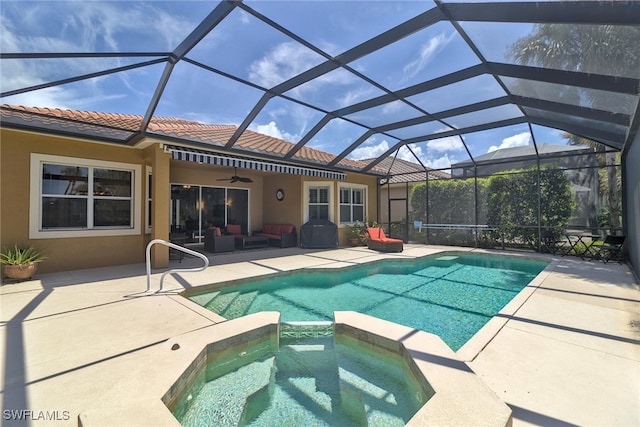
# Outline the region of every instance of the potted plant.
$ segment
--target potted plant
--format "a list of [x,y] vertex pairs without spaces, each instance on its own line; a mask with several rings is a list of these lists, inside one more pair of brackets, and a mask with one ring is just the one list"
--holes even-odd
[[349,232],[349,241],[350,245],[354,247],[361,243],[364,236],[365,230],[363,224],[357,221],[352,224],[345,225],[345,227]]
[[38,264],[47,258],[41,254],[32,246],[25,249],[21,249],[16,244],[13,248],[5,249],[0,254],[0,263],[2,266],[2,272],[5,277],[12,279],[24,280],[32,277],[37,271]]

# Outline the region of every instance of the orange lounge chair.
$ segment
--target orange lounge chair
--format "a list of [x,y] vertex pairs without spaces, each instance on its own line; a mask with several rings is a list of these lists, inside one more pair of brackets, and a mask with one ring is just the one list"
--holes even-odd
[[367,245],[369,249],[374,250],[385,252],[403,252],[403,241],[399,239],[391,238],[387,237],[384,232],[382,228],[378,228],[368,227],[368,236]]

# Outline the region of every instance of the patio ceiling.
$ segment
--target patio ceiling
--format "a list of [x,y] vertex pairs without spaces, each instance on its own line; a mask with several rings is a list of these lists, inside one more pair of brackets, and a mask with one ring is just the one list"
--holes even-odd
[[[21,2],[3,1],[0,96],[3,104],[62,108],[142,115],[140,128],[109,129],[111,142],[133,145],[145,135],[162,136],[149,125],[164,116],[215,124],[236,125],[235,131],[223,141],[215,141],[217,151],[247,155],[237,142],[248,129],[266,133],[293,143],[287,151],[276,155],[284,161],[304,164],[295,155],[306,146],[334,155],[317,165],[334,170],[353,170],[353,164],[345,165],[343,159],[365,159],[360,172],[379,174],[378,164],[393,155],[436,169],[447,169],[453,162],[469,162],[498,148],[527,145],[534,156],[541,144],[566,144],[570,135],[592,140],[603,149],[620,151],[632,143],[640,123],[640,1],[573,1],[476,3],[437,1],[325,1],[295,2],[269,0],[237,2]],[[50,25],[38,25],[39,10],[53,3],[56,9],[46,17]]]

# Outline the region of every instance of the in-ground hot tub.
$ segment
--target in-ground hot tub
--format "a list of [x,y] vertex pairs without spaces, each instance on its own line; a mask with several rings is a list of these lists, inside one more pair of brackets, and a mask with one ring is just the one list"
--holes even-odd
[[[261,326],[207,344],[165,393],[162,400],[182,425],[252,426],[291,425],[422,425],[426,423],[510,425],[512,413],[437,336],[354,312],[336,312],[334,324],[313,323],[309,329],[276,323]],[[246,320],[241,318],[229,322]]]

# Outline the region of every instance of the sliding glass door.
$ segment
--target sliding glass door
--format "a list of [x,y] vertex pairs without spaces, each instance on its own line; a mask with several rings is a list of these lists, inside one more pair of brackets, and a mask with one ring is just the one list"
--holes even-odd
[[224,227],[228,224],[240,224],[244,233],[247,233],[249,220],[248,215],[249,209],[248,204],[249,198],[247,189],[171,184],[171,210],[170,215],[171,233],[185,233],[187,243],[200,243],[204,241],[204,230],[211,226]]

